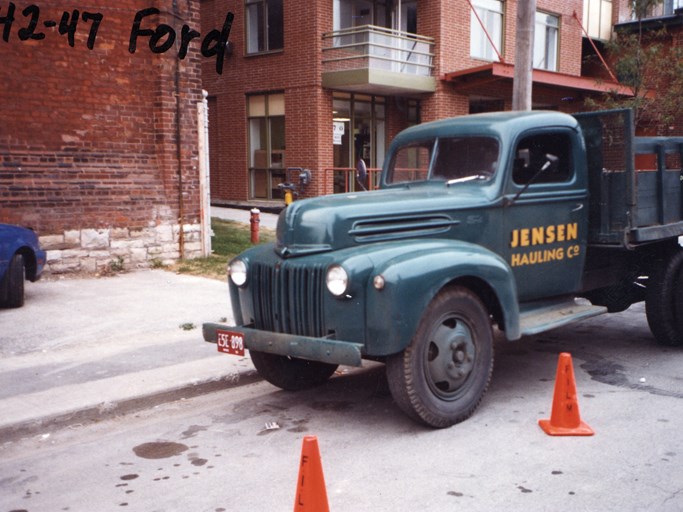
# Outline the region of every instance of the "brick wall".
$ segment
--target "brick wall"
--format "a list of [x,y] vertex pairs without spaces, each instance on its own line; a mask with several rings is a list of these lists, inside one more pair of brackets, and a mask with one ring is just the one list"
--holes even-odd
[[333,159],[332,128],[332,92],[321,88],[321,75],[322,33],[332,30],[332,2],[285,2],[284,17],[285,45],[283,50],[267,54],[246,55],[244,0],[204,0],[202,4],[202,25],[208,28],[223,19],[228,11],[235,13],[235,23],[231,32],[232,54],[227,58],[223,77],[212,73],[211,62],[203,63],[204,86],[209,92],[214,112],[210,114],[211,150],[211,192],[213,201],[245,201],[248,197],[248,145],[246,96],[250,94],[284,92],[286,115],[285,141],[286,147],[285,164],[290,167],[303,167],[313,170],[313,180],[302,196],[312,196],[331,192],[331,184],[326,183],[321,174],[325,168],[331,167]]
[[[245,17],[243,0],[204,0],[201,5],[204,30],[220,24],[228,11],[235,12],[235,23],[230,37],[234,53],[226,60],[226,69],[222,77],[213,73],[211,63],[203,63],[204,86],[211,96],[211,185],[212,201],[229,203],[249,200],[248,165],[248,137],[246,121],[246,94],[283,91],[285,95],[286,121],[286,165],[311,168],[314,172],[313,181],[303,195],[308,196],[332,192],[331,180],[324,181],[318,173],[333,166],[332,121],[332,91],[321,88],[322,60],[322,34],[331,31],[333,21],[332,0],[284,3],[284,49],[271,54],[245,55]],[[421,95],[421,119],[426,121],[469,113],[469,93],[457,91],[451,83],[439,79],[446,73],[480,66],[487,63],[470,57],[470,6],[465,0],[419,0],[417,33],[435,39],[434,76],[438,78],[436,93]],[[581,28],[572,15],[574,11],[581,15],[584,0],[537,0],[538,10],[560,15],[560,49],[559,72],[580,77],[581,69]],[[514,65],[516,10],[517,1],[505,1],[505,20],[503,54],[506,61]],[[391,98],[387,103],[387,144],[407,120]],[[492,84],[485,92],[494,97],[511,98],[511,86],[509,81],[505,84]],[[556,106],[559,101],[559,93],[538,88],[538,100]],[[483,96],[483,90],[474,92]]]
[[[435,60],[437,76],[450,72],[486,65],[487,61],[470,57],[470,28],[471,10],[467,1],[455,0],[435,0],[419,4],[418,33],[436,38],[437,42],[436,48],[437,56]],[[580,77],[581,69],[581,44],[582,34],[580,26],[573,17],[573,12],[581,16],[584,0],[537,0],[537,10],[559,16],[560,20],[560,55],[558,72]],[[514,64],[515,60],[517,1],[505,1],[504,6],[504,20],[502,56],[507,63]]]
[[[125,0],[115,3],[93,0],[82,5],[72,2],[39,2],[39,30],[46,34],[44,39],[21,41],[17,32],[29,22],[20,13],[30,2],[16,2],[15,20],[8,42],[0,40],[0,83],[4,84],[0,102],[0,221],[34,226],[48,252],[48,271],[97,270],[115,259],[131,266],[144,266],[155,260],[167,261],[180,257],[181,245],[186,257],[199,253],[199,184],[197,142],[197,104],[201,99],[201,83],[199,41],[192,42],[186,60],[179,60],[175,48],[155,55],[148,46],[149,37],[140,37],[134,55],[127,50],[135,13],[154,4],[162,14],[145,18],[141,27],[154,29],[161,22],[174,27],[179,35],[183,23],[199,30],[199,3],[193,0],[161,1]],[[72,48],[65,35],[59,35],[58,27],[44,28],[43,21],[61,19],[62,13],[74,9],[103,15],[92,51],[86,45],[92,22],[79,19]],[[8,3],[2,2],[0,15],[7,15]]]

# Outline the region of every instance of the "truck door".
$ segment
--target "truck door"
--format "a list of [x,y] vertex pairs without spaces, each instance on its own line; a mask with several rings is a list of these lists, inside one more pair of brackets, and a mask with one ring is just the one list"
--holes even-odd
[[580,290],[587,243],[588,195],[586,181],[585,158],[575,132],[568,128],[546,128],[522,134],[513,149],[506,190],[503,216],[504,256],[512,268],[516,279],[520,301],[525,301],[567,294]]

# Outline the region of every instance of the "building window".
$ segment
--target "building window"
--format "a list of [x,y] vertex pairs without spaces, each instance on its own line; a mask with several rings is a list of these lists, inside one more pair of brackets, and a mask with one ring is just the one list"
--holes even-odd
[[472,57],[482,59],[493,61],[499,60],[497,54],[502,52],[503,22],[503,2],[499,0],[474,0],[473,3],[474,10],[471,14],[471,28],[470,53]]
[[602,40],[609,40],[611,36],[612,18],[612,0],[584,0],[583,19],[583,25],[591,38]]
[[557,71],[558,67],[559,17],[554,15],[540,12],[536,12],[535,21],[534,49],[533,56],[533,66],[537,69],[543,69],[553,71]]
[[650,2],[649,3],[641,2],[638,4],[633,0],[630,1],[631,12],[631,19],[636,21],[639,17],[644,19],[663,16],[670,16],[676,14],[676,10],[683,8],[683,0],[665,0],[654,3]]
[[674,15],[677,10],[683,8],[683,0],[664,0],[663,10],[665,15]]
[[284,45],[283,28],[283,0],[246,0],[246,15],[247,53],[250,54],[282,49]]
[[278,199],[281,195],[278,185],[286,180],[285,171],[285,105],[283,92],[263,95],[253,95],[248,97],[247,105],[248,109],[249,147],[250,199]]

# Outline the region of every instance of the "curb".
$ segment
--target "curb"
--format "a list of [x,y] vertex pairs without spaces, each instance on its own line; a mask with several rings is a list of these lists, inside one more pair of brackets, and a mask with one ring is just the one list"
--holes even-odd
[[[54,430],[77,424],[98,422],[115,416],[127,414],[177,400],[225,390],[258,382],[263,380],[251,366],[225,374],[226,365],[222,364],[220,375],[209,367],[207,375],[199,379],[192,377],[188,378],[187,374],[195,375],[197,370],[207,363],[204,359],[187,363],[84,383],[59,387],[43,392],[21,395],[0,401],[4,419],[13,418],[8,421],[0,420],[0,445],[42,433],[47,429]],[[180,381],[173,385],[168,384],[169,380]]]

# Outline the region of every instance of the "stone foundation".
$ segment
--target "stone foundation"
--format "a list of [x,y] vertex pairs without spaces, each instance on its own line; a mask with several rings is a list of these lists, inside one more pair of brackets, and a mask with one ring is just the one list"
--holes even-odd
[[[159,225],[140,229],[124,228],[69,230],[62,234],[41,236],[40,241],[42,248],[47,251],[46,273],[53,274],[74,273],[78,272],[99,273],[108,271],[150,267],[173,264],[180,258],[179,239],[180,225]],[[183,226],[184,244],[184,258],[191,259],[201,256],[201,224],[187,224]]]

